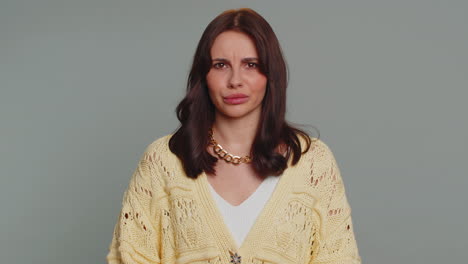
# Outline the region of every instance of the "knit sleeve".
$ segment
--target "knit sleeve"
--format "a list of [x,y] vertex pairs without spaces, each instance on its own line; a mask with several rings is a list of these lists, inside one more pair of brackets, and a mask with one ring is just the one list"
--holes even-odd
[[358,249],[353,229],[353,224],[351,214],[351,208],[346,196],[345,188],[338,165],[332,152],[325,143],[322,143],[324,161],[326,165],[323,172],[320,177],[316,176],[316,179],[312,179],[313,185],[320,191],[321,195],[316,207],[317,213],[320,218],[320,222],[313,246],[312,257],[309,264],[361,264],[361,258]]
[[114,228],[113,235],[106,258],[108,264],[139,264],[160,263],[160,210],[157,208],[155,199],[159,194],[161,189],[157,178],[158,173],[156,168],[148,151],[145,151],[131,177],[127,188],[124,193],[123,197],[121,210]]

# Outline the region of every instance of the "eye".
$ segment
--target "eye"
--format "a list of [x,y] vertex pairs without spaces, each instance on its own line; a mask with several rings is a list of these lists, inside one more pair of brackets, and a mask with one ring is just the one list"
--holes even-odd
[[217,69],[220,69],[225,67],[226,66],[225,63],[219,62],[221,63],[217,63],[213,64],[213,67]]
[[258,68],[258,64],[256,63],[251,62],[247,63],[248,68]]

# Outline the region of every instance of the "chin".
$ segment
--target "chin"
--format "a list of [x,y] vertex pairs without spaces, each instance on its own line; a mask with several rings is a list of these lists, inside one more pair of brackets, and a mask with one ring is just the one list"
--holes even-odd
[[224,112],[223,114],[222,112],[222,115],[228,118],[230,118],[235,119],[244,117],[247,114],[243,113],[228,113]]
[[228,118],[241,118],[246,116],[252,113],[254,109],[239,109],[235,110],[231,109],[229,110],[225,110],[220,112],[222,115]]

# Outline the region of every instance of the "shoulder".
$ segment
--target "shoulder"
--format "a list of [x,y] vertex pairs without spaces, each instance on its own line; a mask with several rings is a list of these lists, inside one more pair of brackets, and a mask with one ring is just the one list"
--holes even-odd
[[[338,170],[333,150],[329,147],[328,143],[321,139],[314,137],[310,137],[311,143],[309,150],[305,153],[301,159],[301,162],[304,169],[308,169],[310,173],[314,174],[319,175],[326,173],[332,168],[334,167]],[[306,140],[301,137],[300,136],[302,149],[306,149]]]
[[301,146],[302,151],[305,151],[307,147],[308,141],[310,142],[310,146],[308,150],[304,155],[309,158],[322,159],[330,159],[333,155],[333,153],[331,149],[328,144],[321,139],[317,138],[318,137],[306,136],[309,138],[307,139],[300,135],[298,135],[298,136]]
[[313,200],[317,201],[330,199],[330,196],[337,190],[344,188],[340,170],[337,164],[333,153],[330,147],[324,140],[316,138],[311,138],[312,140],[309,151],[304,154],[298,164],[291,169],[297,177],[294,177],[293,184],[295,191],[293,192],[303,194],[307,197],[313,197]]
[[168,145],[169,141],[173,134],[171,133],[170,133],[157,138],[148,144],[144,152],[146,154],[150,154],[160,152],[164,152],[169,151],[169,147]]
[[140,158],[140,163],[143,162],[152,168],[155,173],[159,176],[161,176],[161,171],[167,171],[171,167],[167,161],[172,153],[169,148],[169,141],[172,135],[173,134],[167,134],[157,138],[152,141],[147,145],[142,154]]
[[313,137],[313,141],[312,146],[311,145],[313,155],[319,157],[323,159],[330,160],[334,155],[332,151],[327,142],[323,141],[322,139],[314,138]]
[[167,163],[167,160],[170,160],[172,156],[176,156],[169,150],[169,141],[173,134],[170,133],[156,138],[147,145],[143,153],[142,158],[153,163],[155,165],[159,166]]
[[170,133],[157,138],[148,144],[144,152],[144,157],[152,166],[155,169],[156,175],[155,175],[162,184],[165,185],[169,184],[171,182],[183,182],[185,177],[182,177],[186,174],[183,170],[183,166],[181,162],[177,156],[170,150],[169,146],[169,142],[173,135],[174,134]]

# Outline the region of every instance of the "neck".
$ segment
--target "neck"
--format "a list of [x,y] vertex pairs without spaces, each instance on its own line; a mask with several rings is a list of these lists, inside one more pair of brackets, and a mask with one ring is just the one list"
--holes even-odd
[[258,126],[258,118],[229,119],[221,116],[217,115],[216,120],[213,126],[213,136],[216,141],[227,151],[232,154],[240,156],[249,155],[251,147],[253,143]]

